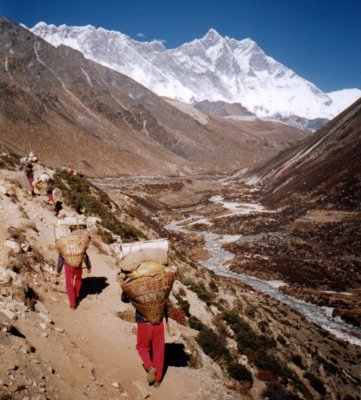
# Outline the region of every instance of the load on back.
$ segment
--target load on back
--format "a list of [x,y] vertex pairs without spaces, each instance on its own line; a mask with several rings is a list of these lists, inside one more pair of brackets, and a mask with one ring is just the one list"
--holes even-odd
[[176,270],[175,267],[168,266],[168,255],[169,243],[167,239],[152,240],[130,243],[122,245],[119,254],[122,272],[119,276],[124,280],[121,286],[124,294],[128,297],[139,313],[147,320],[153,324],[159,323],[163,317],[166,303],[173,285]]
[[81,218],[81,216],[69,216],[58,220],[55,229],[55,246],[64,259],[66,263],[73,267],[77,267],[81,265],[83,259],[88,246],[90,242],[91,235],[86,225],[85,218]]

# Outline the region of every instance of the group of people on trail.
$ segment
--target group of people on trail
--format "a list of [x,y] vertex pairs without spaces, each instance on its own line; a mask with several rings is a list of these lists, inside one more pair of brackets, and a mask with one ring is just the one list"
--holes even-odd
[[[56,246],[59,252],[56,269],[56,276],[60,277],[64,267],[65,275],[65,286],[69,302],[70,309],[75,310],[79,305],[81,293],[83,272],[83,263],[89,275],[91,271],[92,265],[86,250],[90,240],[90,233],[84,220],[84,215],[70,215],[62,209],[62,204],[54,198],[54,181],[44,169],[46,169],[38,164],[39,158],[34,152],[30,152],[27,157],[21,158],[19,169],[24,172],[31,189],[31,196],[39,194],[46,195],[54,208],[55,214],[58,218],[56,227],[60,228],[60,237],[73,240],[72,247],[75,240],[87,236],[88,242],[84,246],[79,258],[69,260],[68,255],[62,251],[56,234]],[[163,377],[165,353],[165,336],[163,320],[166,316],[166,307],[162,305],[161,313],[155,319],[147,317],[146,313],[140,311],[131,295],[123,287],[121,300],[126,303],[132,302],[135,307],[135,321],[137,325],[137,336],[136,349],[143,363],[143,367],[147,373],[147,383],[155,387],[159,387]],[[63,165],[61,169],[73,174],[83,176],[82,172]],[[124,282],[128,285],[134,283],[134,275],[130,274],[126,277],[123,273],[125,277]],[[166,296],[167,298],[174,280],[172,280]],[[148,298],[150,293],[145,293],[143,297]]]
[[[30,152],[27,156],[20,159],[19,170],[23,171],[29,184],[31,189],[31,194],[33,198],[38,194],[46,194],[53,207],[55,215],[58,214],[62,206],[61,201],[55,199],[54,194],[54,181],[45,170],[35,176],[35,172],[43,167],[39,163],[39,158],[34,152]],[[41,188],[41,191],[38,190]]]
[[67,166],[64,164],[62,164],[61,169],[62,171],[66,171],[71,174],[81,176],[79,177],[84,177],[84,172],[81,170],[77,170],[71,166]]
[[[154,387],[159,387],[163,377],[165,354],[165,336],[163,319],[166,317],[166,306],[158,319],[149,321],[144,313],[143,315],[136,306],[135,315],[135,321],[137,324],[137,336],[136,349],[143,363],[143,367],[147,373],[147,382]],[[57,263],[56,274],[59,277],[63,268],[65,269],[65,285],[69,301],[69,305],[72,310],[76,309],[79,303],[81,293],[83,264],[84,263],[89,275],[92,266],[90,259],[86,251],[85,251],[81,259],[75,264],[66,261],[63,255],[59,254]],[[86,225],[83,225],[84,221],[83,218],[78,225],[72,225],[70,234],[75,233],[87,232]],[[126,303],[134,302],[132,298],[123,290],[121,296],[121,300]],[[63,212],[57,221],[68,218],[69,223],[75,223],[73,219],[77,217],[67,215]],[[133,279],[135,275],[128,275],[132,277],[124,279],[124,283],[131,284],[136,281]],[[147,297],[147,292],[143,294]]]

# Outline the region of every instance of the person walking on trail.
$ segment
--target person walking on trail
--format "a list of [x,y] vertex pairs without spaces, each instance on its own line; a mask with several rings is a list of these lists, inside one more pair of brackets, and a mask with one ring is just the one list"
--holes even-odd
[[34,188],[34,175],[33,166],[31,161],[27,161],[24,166],[24,172],[27,178],[28,182],[31,187],[31,193],[33,197],[35,195]]
[[[65,269],[65,275],[66,289],[69,300],[69,305],[71,309],[75,310],[78,304],[82,282],[82,263],[77,267],[73,267],[66,263],[63,257],[59,253],[57,264],[57,272],[56,276],[60,277],[63,265]],[[83,260],[86,266],[88,274],[91,272],[91,263],[89,257],[85,251]]]
[[28,156],[20,159],[20,161],[19,170],[23,170],[27,178],[28,182],[31,187],[31,195],[35,197],[34,186],[34,174],[33,163],[39,162],[38,161],[38,157],[32,152],[30,152]]
[[[165,352],[165,341],[164,324],[162,318],[161,323],[153,324],[148,321],[136,310],[135,317],[137,325],[137,341],[136,348],[141,359],[142,359],[144,368],[147,372],[147,382],[154,387],[159,387],[163,376]],[[126,303],[130,302],[128,296],[123,292],[121,296],[121,300]],[[166,312],[165,312],[163,317],[165,317]]]
[[61,201],[55,199],[54,197],[54,193],[53,193],[55,188],[54,186],[54,182],[51,178],[48,182],[47,188],[46,190],[49,201],[53,204],[55,216],[58,216],[59,212],[60,211],[62,207],[61,205]]

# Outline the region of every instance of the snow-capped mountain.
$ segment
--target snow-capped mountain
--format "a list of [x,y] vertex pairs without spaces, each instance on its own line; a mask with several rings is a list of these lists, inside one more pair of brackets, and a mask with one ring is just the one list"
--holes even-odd
[[204,37],[182,45],[175,49],[166,49],[160,41],[144,42],[136,41],[121,33],[91,26],[78,27],[56,26],[40,22],[30,30],[55,46],[66,45],[80,51],[89,59],[127,75],[159,95],[189,103],[204,101],[222,101],[230,103],[240,103],[250,111],[260,117],[280,116],[284,118],[295,116],[308,119],[322,118],[331,119],[361,96],[361,90],[357,89],[334,92],[330,94],[324,93],[311,83],[264,53],[262,49],[251,39],[237,40],[219,35],[214,29],[210,29]]

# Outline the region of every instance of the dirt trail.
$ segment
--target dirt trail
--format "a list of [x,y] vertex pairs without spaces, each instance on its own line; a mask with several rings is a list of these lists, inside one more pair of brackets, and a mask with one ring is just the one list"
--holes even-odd
[[[116,316],[121,307],[119,285],[116,281],[116,259],[112,253],[102,254],[97,246],[91,245],[88,253],[92,262],[92,272],[89,277],[84,270],[83,281],[83,297],[76,311],[70,309],[64,286],[64,272],[56,284],[54,272],[47,285],[40,281],[37,290],[52,322],[46,333],[39,334],[38,323],[31,324],[28,320],[18,321],[18,325],[28,340],[37,350],[42,360],[52,366],[60,380],[54,386],[59,385],[59,397],[75,400],[92,399],[113,399],[123,398],[138,399],[150,397],[160,400],[166,400],[222,398],[220,379],[205,359],[205,368],[197,369],[186,367],[168,367],[163,381],[159,388],[154,388],[147,385],[145,372],[135,348],[136,340],[136,324],[125,321]],[[53,229],[56,219],[46,201],[45,197],[32,198],[19,190],[18,197],[21,203],[16,205],[10,201],[2,201],[2,217],[6,219],[5,224],[1,229],[1,238],[6,236],[6,227],[13,226],[21,228],[26,234],[28,239],[47,260],[56,263],[57,253],[54,246]],[[184,328],[171,321],[171,328],[178,336]],[[176,342],[177,336],[166,335],[166,342]]]
[[[91,290],[89,283],[95,281],[93,294],[88,294],[80,303],[79,307],[75,311],[69,310],[66,295],[60,296],[61,300],[57,304],[51,303],[47,306],[57,325],[62,326],[81,351],[91,360],[94,367],[93,373],[98,381],[106,386],[111,387],[113,382],[119,382],[121,386],[132,397],[137,396],[139,391],[134,384],[137,380],[145,391],[156,394],[156,399],[182,399],[197,389],[198,383],[193,371],[183,368],[183,371],[170,367],[160,388],[149,388],[146,383],[146,374],[142,367],[140,359],[135,349],[136,338],[135,333],[135,324],[126,322],[119,319],[115,314],[119,310],[120,294],[119,285],[115,282],[116,271],[111,267],[113,260],[109,257],[99,254],[93,249],[88,252],[93,264],[92,275],[88,277],[85,275],[83,284]],[[183,384],[178,388],[173,384],[181,379]],[[101,290],[101,286],[110,285]]]

